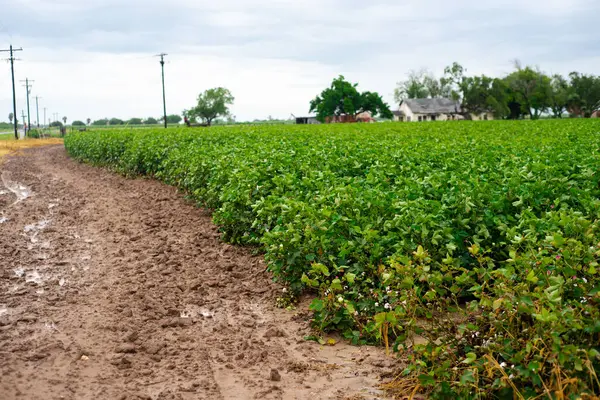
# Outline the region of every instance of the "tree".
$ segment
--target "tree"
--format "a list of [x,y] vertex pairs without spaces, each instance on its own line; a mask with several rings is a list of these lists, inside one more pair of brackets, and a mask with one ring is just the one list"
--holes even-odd
[[93,121],[92,125],[95,126],[104,126],[108,125],[109,122],[107,118]]
[[113,117],[113,118],[110,119],[109,122],[110,125],[123,125],[124,123],[124,121],[118,118]]
[[405,99],[425,98],[429,97],[430,92],[428,86],[433,86],[432,82],[435,79],[428,75],[426,70],[417,71],[410,71],[407,76],[407,79],[398,83],[394,91],[394,98],[398,103]]
[[89,124],[90,126],[91,121],[90,117],[89,119],[88,117],[86,121],[88,126]]
[[551,79],[540,71],[535,70],[528,66],[524,68],[517,62],[515,62],[516,70],[506,77],[506,81],[512,92],[512,100],[521,105],[522,113],[530,116],[531,119],[538,119],[540,115],[550,108],[551,104]]
[[133,125],[141,125],[142,123],[142,119],[140,118],[132,118],[126,122],[128,123],[126,124]]
[[229,114],[229,105],[233,104],[234,98],[228,89],[221,87],[217,87],[205,91],[198,96],[196,105],[192,109],[184,111],[184,114],[193,122],[199,118],[204,122],[210,126],[214,119],[220,116],[227,117]]
[[57,127],[62,128],[64,124],[59,121],[54,121],[52,122],[51,122],[49,126],[52,127]]
[[144,124],[151,125],[158,124],[158,120],[152,117],[149,117],[143,121]]
[[569,84],[565,78],[559,74],[555,74],[551,79],[550,88],[550,108],[555,118],[562,118],[562,115],[566,109],[568,104],[569,98]]
[[72,122],[72,126],[85,126],[86,124],[82,121],[77,120]]
[[65,117],[64,115],[62,119],[64,123],[66,126],[67,119],[66,115]]
[[450,97],[451,93],[451,88],[448,80],[443,77],[438,80],[434,76],[430,74],[426,74],[423,79],[423,83],[424,83],[428,93],[429,97],[434,98],[446,98]]
[[462,77],[459,86],[458,96],[459,94],[461,113],[469,119],[471,114],[493,113],[498,118],[506,116],[509,112],[506,99],[506,85],[502,80],[481,75],[483,76],[466,77]]
[[9,112],[8,119],[9,117],[9,122],[12,124],[14,116],[15,115],[11,112],[10,114]]
[[483,75],[470,77],[465,75],[466,70],[460,63],[455,62],[444,69],[444,77],[439,79],[445,87],[449,97],[458,103],[457,112],[467,119],[471,119],[472,114],[492,113],[498,118],[506,116],[509,112],[507,104],[506,90],[507,90],[506,84],[501,80]]
[[570,92],[568,100],[568,107],[569,111],[572,115],[581,116],[588,118],[596,111],[600,110],[600,77],[573,72],[569,74],[570,80]]
[[360,94],[356,88],[358,84],[352,84],[346,81],[344,77],[342,75],[334,79],[330,87],[322,91],[322,93],[310,102],[310,108],[309,112],[316,112],[318,121],[324,122],[327,117],[347,115],[354,117],[364,112],[370,112],[372,116],[379,114],[384,118],[393,118],[393,115],[388,106],[382,99],[378,93],[366,91]]
[[170,124],[178,124],[182,121],[182,117],[179,115],[174,114],[172,115],[168,115],[167,118],[167,122]]

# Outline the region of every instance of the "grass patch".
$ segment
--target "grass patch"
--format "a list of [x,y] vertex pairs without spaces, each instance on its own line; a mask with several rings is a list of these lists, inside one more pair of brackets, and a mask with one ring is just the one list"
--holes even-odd
[[[0,135],[0,159],[5,156],[19,151],[25,149],[35,147],[45,146],[50,145],[63,144],[63,139],[56,138],[40,139],[33,139],[15,140],[12,135]],[[6,139],[2,136],[7,136],[11,139]]]

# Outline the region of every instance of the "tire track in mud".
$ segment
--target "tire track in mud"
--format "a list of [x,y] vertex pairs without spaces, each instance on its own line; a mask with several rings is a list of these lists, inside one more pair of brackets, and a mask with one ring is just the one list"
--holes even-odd
[[342,343],[324,347],[302,339],[309,331],[306,313],[275,309],[274,300],[281,288],[272,282],[261,257],[252,256],[248,250],[220,242],[218,232],[207,213],[186,202],[176,189],[151,180],[131,180],[68,159],[62,146],[27,150],[23,156],[9,158],[2,167],[3,179],[28,190],[28,196],[17,203],[13,191],[0,191],[0,242],[0,399],[15,399],[374,399],[385,398],[376,388],[381,374],[387,374],[396,364],[378,348],[354,347]]

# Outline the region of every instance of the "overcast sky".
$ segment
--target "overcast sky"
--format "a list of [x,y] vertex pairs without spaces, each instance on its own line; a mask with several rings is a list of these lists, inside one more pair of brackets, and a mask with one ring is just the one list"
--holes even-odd
[[[72,121],[116,116],[121,118],[159,116],[163,113],[159,59],[152,56],[161,52],[168,53],[165,69],[167,93],[167,113],[178,113],[193,105],[199,92],[220,85],[229,88],[235,97],[233,112],[239,120],[263,119],[270,115],[278,119],[308,114],[308,102],[341,73],[364,90],[378,91],[394,109],[393,88],[412,69],[427,68],[439,76],[446,65],[458,60],[471,73],[497,75],[510,71],[515,58],[528,65],[537,65],[548,73],[568,73],[573,70],[600,75],[600,43],[599,39],[600,2],[596,0],[491,0],[487,1],[397,0],[214,0],[3,0],[0,10],[0,48],[7,48],[10,43],[23,49],[15,66],[17,80],[34,79],[32,94],[40,96],[40,114],[45,106],[49,117],[56,112]],[[9,63],[0,65],[0,121],[5,120],[12,109]],[[19,83],[17,90],[18,114],[26,110],[25,90]],[[35,104],[32,100],[32,118],[35,114]]]

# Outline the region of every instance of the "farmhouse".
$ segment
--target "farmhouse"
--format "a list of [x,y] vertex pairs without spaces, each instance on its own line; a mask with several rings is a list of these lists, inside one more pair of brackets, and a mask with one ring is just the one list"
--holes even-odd
[[[448,98],[424,98],[420,99],[409,99],[403,100],[400,104],[399,110],[394,112],[394,121],[416,122],[427,121],[436,121],[459,120],[465,119],[461,112],[460,103]],[[493,114],[489,113],[483,113],[480,115],[471,114],[471,120],[484,120],[493,119]]]

